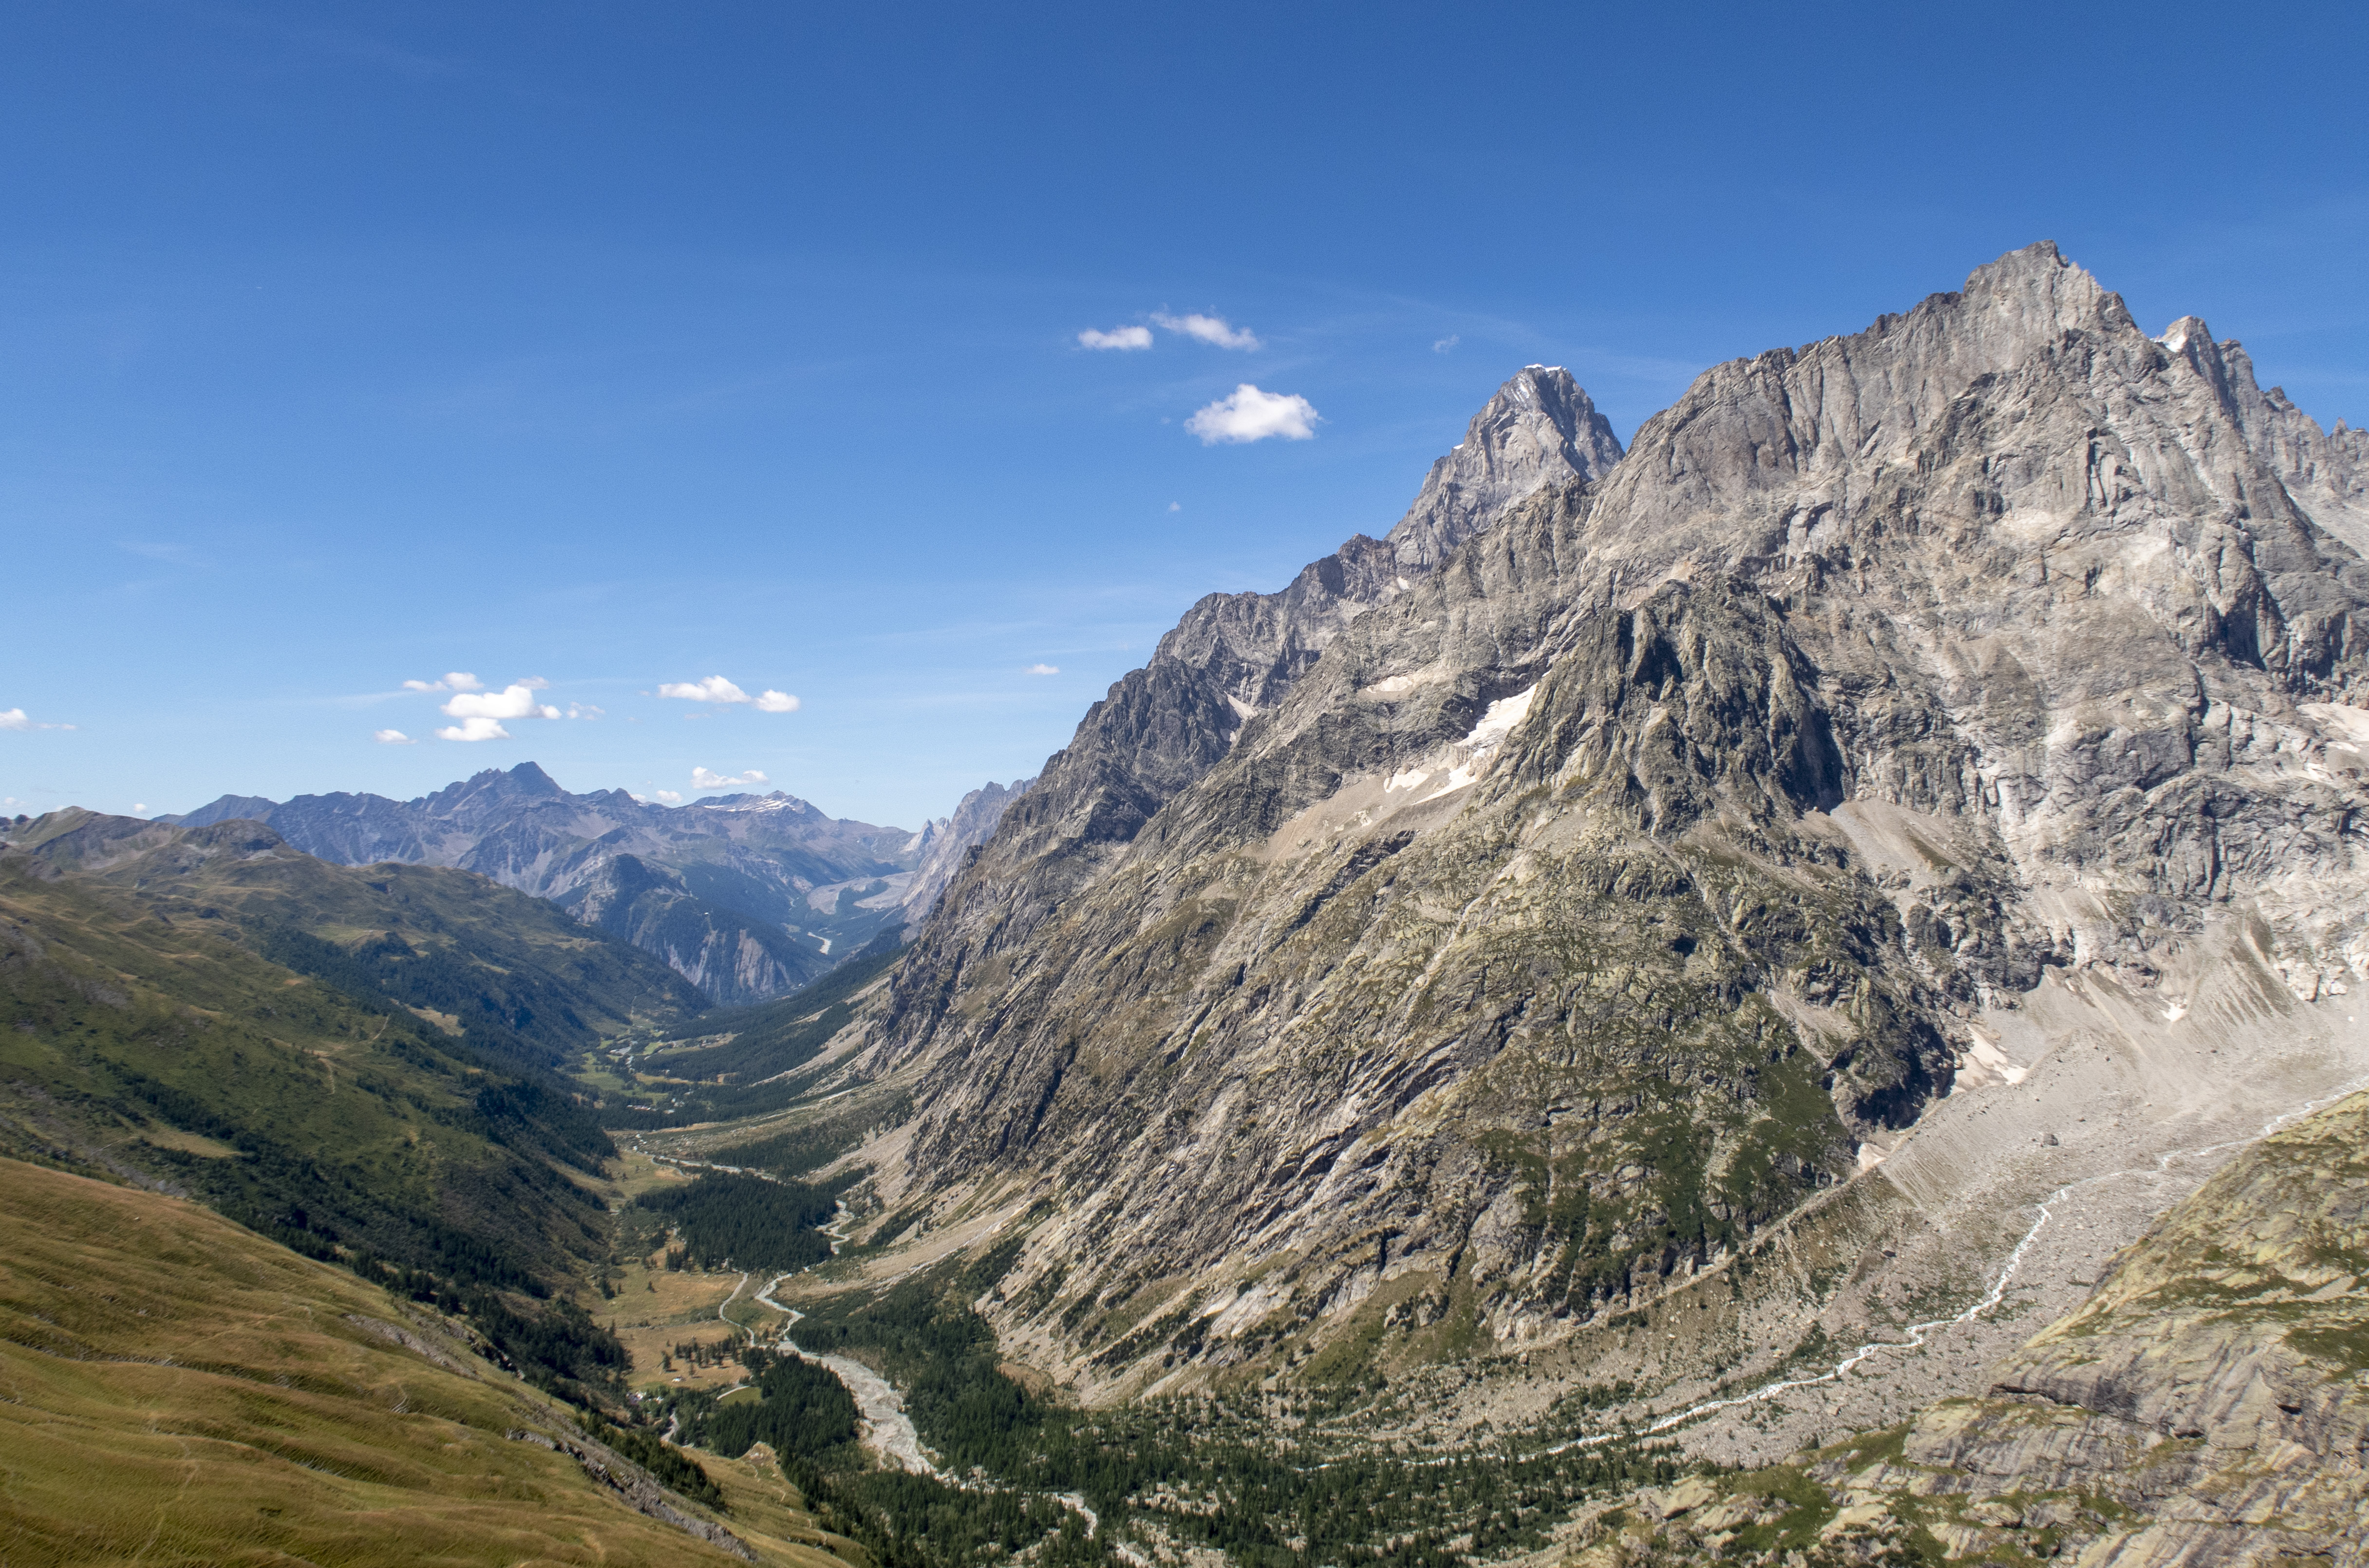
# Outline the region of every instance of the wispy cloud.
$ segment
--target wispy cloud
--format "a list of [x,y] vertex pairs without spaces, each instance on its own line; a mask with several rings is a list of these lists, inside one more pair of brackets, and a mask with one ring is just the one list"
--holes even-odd
[[26,731],[36,730],[74,730],[78,727],[69,723],[46,723],[31,721],[22,707],[0,710],[0,730]]
[[1153,338],[1150,328],[1137,325],[1120,326],[1108,331],[1087,329],[1077,334],[1077,341],[1085,349],[1097,350],[1144,350],[1153,347]]
[[1250,383],[1241,383],[1230,396],[1207,405],[1185,421],[1185,429],[1207,444],[1253,442],[1273,437],[1297,441],[1311,439],[1322,418],[1304,396],[1267,393]]
[[706,792],[726,790],[770,783],[764,772],[752,768],[738,775],[719,775],[702,766],[695,766],[691,776],[694,791]]
[[764,713],[786,713],[797,711],[802,704],[796,696],[770,688],[752,697],[735,683],[719,674],[696,681],[661,683],[657,690],[658,697],[715,704],[749,704]]
[[395,745],[410,745],[418,743],[399,729],[388,728],[381,728],[373,732],[373,740],[379,744]]
[[1263,342],[1247,327],[1236,328],[1222,317],[1198,314],[1189,314],[1180,316],[1160,312],[1152,315],[1152,321],[1169,331],[1225,349],[1247,351],[1262,349]]
[[1047,663],[1037,663],[1029,667],[1025,672],[1033,676],[1053,676],[1060,673],[1059,667]]
[[1431,347],[1434,353],[1445,355],[1450,352],[1459,345],[1461,338],[1458,335],[1452,334],[1434,341]]
[[442,691],[464,692],[476,692],[484,690],[483,684],[474,674],[455,671],[450,672],[432,681],[407,680],[402,683],[406,690],[426,692]]
[[605,717],[605,709],[594,704],[571,703],[566,711],[568,719],[598,720]]

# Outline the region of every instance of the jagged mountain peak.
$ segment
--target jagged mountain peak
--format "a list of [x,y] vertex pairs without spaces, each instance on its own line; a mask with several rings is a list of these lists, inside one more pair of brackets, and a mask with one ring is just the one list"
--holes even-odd
[[1619,461],[1623,451],[1610,426],[1566,369],[1530,364],[1507,380],[1471,420],[1464,441],[1435,463],[1409,511],[1386,537],[1397,562],[1403,567],[1427,570],[1511,506],[1547,486],[1599,478]]

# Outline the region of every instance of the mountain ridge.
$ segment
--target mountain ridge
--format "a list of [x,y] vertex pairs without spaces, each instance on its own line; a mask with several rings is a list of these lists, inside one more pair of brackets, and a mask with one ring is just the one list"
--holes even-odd
[[1249,1366],[1284,1371],[1359,1334],[1420,1361],[1449,1323],[1500,1347],[1551,1342],[1723,1265],[1774,1215],[1887,1164],[1928,1105],[2030,1071],[1995,1041],[2051,973],[2095,974],[2160,1000],[2151,1028],[2177,1027],[2218,932],[2258,920],[2264,964],[2304,1003],[2363,981],[2356,713],[2369,572],[2340,534],[2362,477],[2352,449],[2253,387],[2240,351],[2192,326],[2149,338],[2117,298],[2043,242],[1859,333],[1714,366],[1605,474],[1540,486],[1424,574],[1328,627],[1322,648],[1257,712],[1225,682],[1266,677],[1188,617],[1150,664],[1116,685],[938,903],[841,1086],[889,1072],[912,1084],[917,1117],[882,1166],[907,1215],[1022,1192],[1062,1209],[1020,1253],[997,1323],[1029,1357],[1105,1400]]
[[343,865],[395,862],[457,866],[545,898],[659,956],[722,1004],[751,1003],[795,990],[898,917],[898,899],[916,857],[902,830],[830,818],[787,793],[723,795],[675,807],[644,801],[621,789],[572,795],[531,761],[506,771],[488,769],[409,802],[350,793],[299,796],[282,804],[231,795],[171,820],[194,827],[235,817],[263,820],[304,852]]

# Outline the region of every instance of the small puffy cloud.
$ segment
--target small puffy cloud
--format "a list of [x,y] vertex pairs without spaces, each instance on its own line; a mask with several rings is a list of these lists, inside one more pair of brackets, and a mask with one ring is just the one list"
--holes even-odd
[[144,815],[148,808],[144,803],[133,803],[132,809],[136,814]]
[[719,775],[702,766],[694,766],[692,777],[694,791],[718,791],[770,783],[764,772],[752,768],[738,775]]
[[470,692],[483,691],[483,683],[470,672],[449,672],[433,681],[407,680],[403,682],[405,689],[418,692],[450,691],[463,692]]
[[1140,326],[1124,326],[1106,332],[1096,329],[1087,329],[1077,334],[1077,341],[1084,348],[1096,350],[1139,350],[1150,349],[1153,345],[1153,338],[1150,328]]
[[510,738],[509,733],[497,718],[484,715],[467,716],[461,725],[439,728],[435,733],[439,738],[450,741],[471,742]]
[[1060,673],[1059,667],[1047,663],[1037,663],[1029,667],[1025,672],[1034,676],[1053,676]]
[[1460,342],[1460,336],[1452,334],[1432,343],[1432,351],[1437,354],[1448,354],[1457,348]]
[[571,703],[566,711],[567,717],[571,719],[597,720],[605,717],[605,710],[597,705],[575,704]]
[[376,743],[393,745],[404,745],[418,744],[415,740],[398,729],[389,728],[382,728],[373,732],[373,738]]
[[534,718],[556,719],[561,716],[559,709],[535,701],[534,692],[541,683],[516,682],[497,692],[459,692],[441,706],[443,713],[450,716],[465,720],[480,718],[495,720]]
[[742,704],[751,702],[750,696],[734,683],[719,674],[699,681],[662,683],[658,689],[658,695],[664,698],[716,704]]
[[797,711],[801,704],[797,696],[768,688],[753,698],[735,683],[718,674],[697,681],[662,683],[657,690],[659,697],[721,705],[731,704],[751,704],[760,712],[785,713]]
[[662,789],[658,789],[653,792],[653,798],[670,806],[679,805],[683,798],[682,793]]
[[1169,505],[1167,510],[1172,513],[1181,512],[1182,509],[1181,503],[1173,501]]
[[1162,328],[1221,348],[1248,351],[1263,348],[1261,340],[1248,328],[1236,329],[1222,317],[1194,314],[1179,316],[1155,312],[1152,318]]
[[1240,383],[1233,395],[1206,406],[1185,421],[1185,429],[1200,438],[1204,444],[1253,442],[1275,436],[1297,441],[1312,439],[1321,417],[1305,397],[1265,392],[1250,383]]

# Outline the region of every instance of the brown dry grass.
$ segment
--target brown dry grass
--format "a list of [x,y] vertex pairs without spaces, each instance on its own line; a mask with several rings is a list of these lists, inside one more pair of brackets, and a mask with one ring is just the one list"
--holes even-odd
[[[514,1380],[461,1352],[456,1371],[389,1342],[351,1319],[402,1323],[402,1309],[379,1289],[283,1250],[191,1204],[0,1160],[0,1560],[11,1563],[424,1563],[445,1564],[732,1562],[722,1551],[619,1504],[566,1456],[505,1436],[512,1428],[555,1430],[554,1412]],[[728,1524],[772,1561],[814,1568],[833,1562],[778,1475],[762,1465],[708,1461],[737,1509]]]

